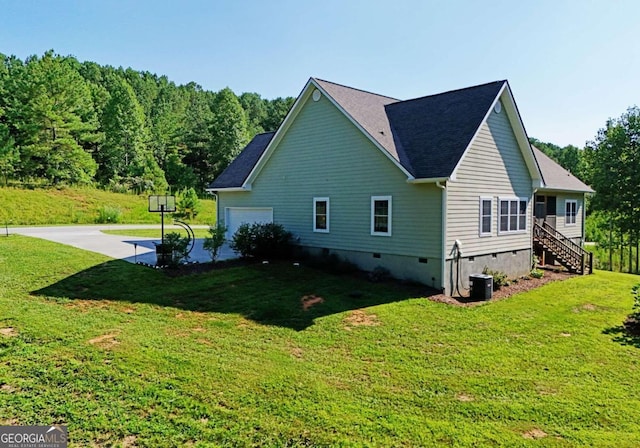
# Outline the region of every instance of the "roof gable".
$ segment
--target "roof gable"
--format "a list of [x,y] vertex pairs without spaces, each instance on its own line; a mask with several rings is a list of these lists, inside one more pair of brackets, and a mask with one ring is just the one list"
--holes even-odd
[[386,106],[386,111],[392,126],[396,142],[408,160],[415,178],[439,178],[450,177],[492,106],[505,81],[499,81],[487,84],[396,103]]

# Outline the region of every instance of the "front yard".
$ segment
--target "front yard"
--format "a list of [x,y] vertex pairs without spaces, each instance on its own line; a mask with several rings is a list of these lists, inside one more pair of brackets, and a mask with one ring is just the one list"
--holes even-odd
[[421,298],[420,289],[389,284],[373,284],[353,277],[337,276],[287,264],[254,265],[179,277],[40,240],[14,236],[0,239],[0,425],[66,423],[73,446],[175,447],[187,446],[640,446],[640,340],[626,338],[619,328],[632,305],[630,290],[639,277],[603,272],[553,283],[526,293],[476,307],[457,307]]

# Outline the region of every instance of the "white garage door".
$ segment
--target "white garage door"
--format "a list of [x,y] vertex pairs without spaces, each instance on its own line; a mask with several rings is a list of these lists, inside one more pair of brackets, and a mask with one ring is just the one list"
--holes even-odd
[[230,240],[241,224],[246,223],[252,224],[255,223],[273,223],[273,208],[251,208],[239,207],[237,208],[226,208],[225,211],[226,215],[227,237]]

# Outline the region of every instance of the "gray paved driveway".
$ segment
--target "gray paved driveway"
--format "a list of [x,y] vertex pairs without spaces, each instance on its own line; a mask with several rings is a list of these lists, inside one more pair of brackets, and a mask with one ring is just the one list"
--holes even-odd
[[[114,258],[134,263],[139,262],[151,264],[156,264],[155,243],[160,243],[160,239],[154,238],[132,237],[117,235],[105,234],[101,230],[134,229],[159,229],[160,225],[86,225],[84,226],[27,227],[9,228],[9,233],[17,234],[44,239],[99,253]],[[203,249],[203,239],[196,239],[195,245],[190,255],[189,261],[206,262],[211,261],[209,253]],[[237,258],[235,253],[226,244],[221,250],[218,260]],[[166,225],[165,232],[166,233],[179,227]]]

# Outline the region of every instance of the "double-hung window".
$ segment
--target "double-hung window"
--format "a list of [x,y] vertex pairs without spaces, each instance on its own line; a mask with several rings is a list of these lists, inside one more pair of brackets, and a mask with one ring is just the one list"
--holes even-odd
[[314,198],[313,203],[313,231],[323,233],[329,233],[330,204],[329,197],[324,197],[322,198]]
[[391,236],[392,214],[392,196],[371,196],[371,235],[384,236]]
[[479,236],[490,236],[492,233],[492,206],[493,202],[492,198],[488,197],[480,197],[480,221]]
[[518,198],[499,198],[499,233],[522,232],[526,230],[527,214],[527,200]]
[[567,200],[565,203],[565,225],[576,225],[577,209],[577,200]]

